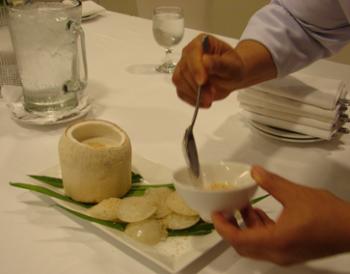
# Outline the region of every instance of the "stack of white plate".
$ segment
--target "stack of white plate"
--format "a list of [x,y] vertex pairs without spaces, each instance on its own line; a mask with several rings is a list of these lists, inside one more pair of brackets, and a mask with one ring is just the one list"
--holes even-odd
[[324,141],[325,140],[331,140],[338,132],[349,133],[345,126],[349,119],[346,113],[349,102],[346,97],[348,93],[348,86],[345,82],[332,79],[318,78],[302,75],[294,75],[284,78],[270,81],[239,92],[237,97],[242,109],[242,113],[253,130],[265,136],[283,141],[303,143]]
[[307,135],[287,130],[266,125],[265,125],[261,123],[250,120],[249,124],[253,130],[265,136],[269,137],[273,139],[289,142],[300,143],[307,143],[323,141],[325,140],[320,138]]

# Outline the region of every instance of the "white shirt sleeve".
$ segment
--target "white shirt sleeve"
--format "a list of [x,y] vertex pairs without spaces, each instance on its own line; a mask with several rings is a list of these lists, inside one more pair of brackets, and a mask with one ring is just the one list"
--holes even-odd
[[288,74],[298,70],[315,61],[321,58],[327,57],[341,49],[346,43],[350,41],[350,25],[343,9],[342,1],[330,0],[275,0],[258,11],[250,20],[242,35],[240,40],[255,40],[263,44],[269,49],[278,71],[278,77],[282,77]]

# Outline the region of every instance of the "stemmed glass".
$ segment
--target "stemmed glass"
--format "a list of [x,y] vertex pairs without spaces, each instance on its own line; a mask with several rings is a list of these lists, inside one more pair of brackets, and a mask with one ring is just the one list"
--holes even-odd
[[163,63],[157,66],[156,69],[159,72],[168,73],[172,73],[176,65],[176,64],[172,59],[173,47],[178,44],[179,44],[182,39],[184,32],[184,18],[183,11],[181,7],[171,6],[164,6],[162,7],[155,7],[153,11],[153,16],[152,20],[153,24],[153,34],[155,39],[157,43],[165,49],[165,57]]

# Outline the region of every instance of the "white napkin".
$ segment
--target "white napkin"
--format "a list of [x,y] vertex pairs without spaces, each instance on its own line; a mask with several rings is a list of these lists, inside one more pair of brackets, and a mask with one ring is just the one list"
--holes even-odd
[[337,122],[336,120],[332,121],[322,121],[301,115],[279,111],[277,111],[260,107],[248,105],[248,104],[241,103],[240,105],[244,110],[257,114],[273,118],[277,118],[281,120],[288,121],[294,123],[313,127],[326,130],[332,130]]
[[286,77],[265,82],[261,84],[251,87],[254,89],[282,97],[291,99],[296,101],[326,109],[334,109],[336,106],[339,99],[344,97],[348,91],[348,87],[343,81],[332,79],[323,78],[300,74],[299,72]]
[[105,12],[106,10],[105,8],[99,5],[93,1],[83,1],[82,4],[82,16],[85,17]]
[[330,140],[335,133],[341,128],[344,122],[340,118],[344,108],[338,101],[345,98],[348,92],[348,86],[345,82],[337,80],[316,77],[299,74],[295,74],[285,78],[269,81],[246,90],[240,91],[237,97],[243,110],[243,115],[248,119],[262,124],[296,132],[323,139]]
[[242,113],[247,119],[251,120],[267,125],[296,132],[302,133],[311,136],[316,137],[327,140],[330,140],[332,137],[337,131],[337,127],[334,128],[330,130],[326,130],[313,127],[283,120],[262,115],[259,114],[246,111],[243,110]]
[[316,107],[312,105],[304,104],[300,102],[286,98],[281,97],[264,92],[252,89],[247,89],[239,92],[237,98],[239,102],[255,106],[273,110],[280,111],[293,114],[302,115],[323,121],[334,121],[338,117],[341,105],[336,105],[333,110],[329,110],[321,108]]

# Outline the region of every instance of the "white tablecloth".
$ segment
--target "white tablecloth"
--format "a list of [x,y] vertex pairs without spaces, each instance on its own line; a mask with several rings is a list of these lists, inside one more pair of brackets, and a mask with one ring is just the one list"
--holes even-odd
[[[26,174],[37,173],[58,163],[57,144],[65,126],[37,127],[21,125],[12,120],[4,103],[0,101],[0,182],[0,273],[56,274],[61,273],[159,273],[160,269],[155,269],[144,260],[134,258],[120,249],[113,240],[98,231],[60,213],[37,196],[27,191],[11,188],[8,181],[26,181]],[[185,164],[180,143],[192,116],[194,109],[178,99],[169,75],[156,73],[153,69],[163,56],[163,50],[152,40],[151,21],[109,12],[104,16],[83,24],[86,36],[90,80],[87,90],[93,100],[93,111],[88,117],[108,120],[116,123],[126,130],[131,139],[134,153],[173,169]],[[200,110],[195,129],[201,160],[234,160],[260,164],[273,171],[303,184],[327,188],[350,201],[350,136],[344,135],[330,142],[309,144],[290,144],[268,139],[252,133],[240,118],[236,95],[232,94],[228,99],[215,103],[209,110]],[[324,274],[329,273],[344,274],[350,272],[350,255],[342,255],[288,268],[282,268],[269,263],[255,261],[238,256],[232,249],[223,244],[186,268],[183,273],[237,273],[242,274],[275,273]],[[350,75],[350,66],[321,61],[306,69],[304,73],[346,80]],[[269,198],[260,204],[265,209],[276,214],[276,202]],[[186,30],[185,37],[178,50],[196,35],[196,31]],[[232,39],[226,41],[234,43]]]

